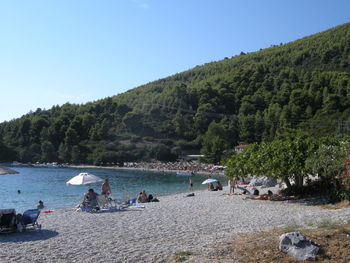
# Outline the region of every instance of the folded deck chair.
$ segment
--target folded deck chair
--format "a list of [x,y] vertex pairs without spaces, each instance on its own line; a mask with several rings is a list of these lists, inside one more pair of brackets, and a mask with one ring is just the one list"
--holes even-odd
[[113,200],[109,198],[108,198],[104,195],[101,195],[97,196],[97,203],[100,210],[110,210],[117,209],[118,207],[117,203]]
[[13,232],[16,230],[16,226],[15,222],[16,220],[16,216],[14,211],[8,211],[2,210],[2,212],[0,214],[0,232],[5,233]]
[[29,209],[31,210],[27,210],[23,213],[21,221],[22,221],[23,228],[26,229],[33,228],[31,229],[39,230],[41,229],[41,225],[37,223],[38,218],[40,214],[40,210],[38,209]]
[[144,203],[138,203],[135,197],[134,199],[130,200],[129,204],[128,205],[129,208],[145,208],[145,207]]

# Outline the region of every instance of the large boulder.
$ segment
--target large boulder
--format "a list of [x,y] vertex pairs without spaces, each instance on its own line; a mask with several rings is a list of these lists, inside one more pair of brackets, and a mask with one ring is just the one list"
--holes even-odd
[[260,186],[264,188],[265,187],[272,187],[276,186],[277,182],[277,180],[273,178],[269,178],[264,176],[264,177],[253,178],[250,182],[249,185],[252,186]]
[[319,248],[313,244],[312,243],[311,241],[304,236],[298,232],[289,232],[291,233],[286,233],[280,236],[280,240],[279,249],[283,252],[294,258],[299,261],[311,260],[315,260],[315,258],[319,250]]

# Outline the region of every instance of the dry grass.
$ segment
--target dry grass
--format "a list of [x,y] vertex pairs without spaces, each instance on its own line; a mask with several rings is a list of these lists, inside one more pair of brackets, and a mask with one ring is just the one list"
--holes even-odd
[[191,254],[192,256],[192,253],[191,252],[183,251],[181,252],[179,252],[175,254],[175,259],[174,257],[175,262],[184,262],[188,259]]
[[277,229],[267,232],[263,232],[246,234],[242,234],[235,237],[228,243],[218,244],[212,253],[208,256],[191,255],[182,262],[215,262],[226,263],[230,262],[245,263],[290,263],[298,262],[278,250],[279,240],[279,236],[284,233],[297,230],[319,246],[320,250],[316,258],[316,262],[329,263],[350,263],[350,222],[344,225],[340,225],[332,222],[324,221],[318,228],[306,230],[300,230],[297,225],[285,228]]
[[342,201],[333,205],[328,205],[330,204],[324,205],[320,206],[325,209],[336,209],[349,208],[350,206],[350,202],[349,200],[346,200]]
[[[323,220],[317,227],[313,224],[306,224],[314,229],[306,229],[296,224],[292,224],[284,228],[275,229],[267,232],[262,232],[236,235],[230,242],[219,244],[211,251],[209,255],[200,255],[189,252],[183,252],[177,253],[168,263],[172,262],[229,263],[294,263],[299,262],[278,250],[279,242],[279,236],[284,233],[297,231],[301,233],[317,245],[320,249],[315,262],[328,263],[350,263],[350,221],[346,224],[341,225],[331,221]],[[343,201],[333,205],[320,205],[325,209],[341,209],[350,207],[350,201]]]

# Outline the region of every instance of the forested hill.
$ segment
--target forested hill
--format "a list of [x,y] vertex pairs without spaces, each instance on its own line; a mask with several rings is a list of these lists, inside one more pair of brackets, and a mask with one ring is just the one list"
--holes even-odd
[[217,162],[237,144],[272,140],[276,136],[298,131],[311,136],[342,136],[349,133],[350,109],[350,22],[323,32],[286,44],[282,44],[248,54],[242,53],[234,57],[196,67],[192,69],[136,88],[119,95],[83,105],[68,104],[30,113],[18,119],[0,124],[0,160],[36,161],[103,164],[148,159],[170,160],[186,153],[204,153],[210,162]]

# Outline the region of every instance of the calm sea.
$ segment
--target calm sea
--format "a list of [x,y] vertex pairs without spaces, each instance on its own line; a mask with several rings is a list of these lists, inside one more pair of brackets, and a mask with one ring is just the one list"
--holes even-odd
[[[174,173],[170,173],[143,171],[104,169],[84,169],[62,168],[11,167],[21,173],[17,174],[0,175],[0,192],[2,196],[0,200],[0,208],[15,208],[17,212],[21,213],[28,209],[35,208],[39,200],[43,200],[46,209],[70,208],[81,202],[84,194],[89,188],[93,188],[97,193],[100,193],[101,184],[99,183],[86,186],[67,186],[65,183],[70,179],[81,172],[89,172],[104,179],[108,178],[110,182],[112,193],[114,198],[125,198],[123,197],[135,198],[141,190],[145,190],[147,194],[151,194],[157,197],[161,200],[161,196],[170,194],[181,193],[188,193],[188,178],[179,176]],[[199,174],[192,177],[194,184],[194,190],[206,189],[206,185],[200,183],[208,177]],[[223,177],[219,177],[222,183],[225,184],[226,179]],[[20,195],[17,190],[20,190]]]

